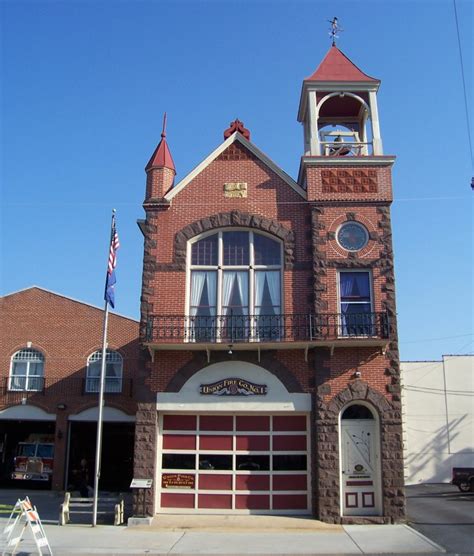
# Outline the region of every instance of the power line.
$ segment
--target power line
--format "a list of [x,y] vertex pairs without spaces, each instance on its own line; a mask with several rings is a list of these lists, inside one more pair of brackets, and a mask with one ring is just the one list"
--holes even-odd
[[471,166],[474,175],[474,157],[471,136],[470,122],[467,97],[466,84],[462,51],[458,18],[457,11],[456,0],[453,0],[453,4],[454,10],[455,20],[457,36],[462,79],[465,108],[466,118],[466,122],[470,152],[471,162]]
[[[74,201],[68,202],[50,202],[46,203],[42,202],[33,203],[19,202],[6,202],[2,205],[12,207],[73,207],[94,207],[98,208],[103,207],[110,207],[110,202],[78,202]],[[414,198],[396,198],[393,202],[414,202],[462,200],[470,200],[470,197],[465,195],[463,196],[420,197]],[[308,205],[313,202],[318,202],[305,200],[299,201],[262,201],[258,200],[258,205]],[[190,207],[209,207],[209,203],[179,203],[179,205],[173,205],[174,208],[186,209]],[[140,208],[140,203],[130,202],[114,202],[114,206]],[[380,201],[382,202],[391,203],[391,201]]]
[[418,343],[422,342],[435,341],[448,339],[452,339],[465,337],[472,336],[474,335],[474,333],[469,333],[465,334],[450,336],[432,338],[418,339],[419,340],[401,341],[400,339],[400,343],[406,344],[413,343]]

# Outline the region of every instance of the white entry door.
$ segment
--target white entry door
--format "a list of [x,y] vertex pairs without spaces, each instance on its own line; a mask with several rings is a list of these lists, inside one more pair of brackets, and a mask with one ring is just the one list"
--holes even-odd
[[380,482],[378,469],[379,465],[379,444],[375,419],[346,419],[342,418],[341,423],[341,445],[342,457],[341,482],[343,515],[347,516],[356,515],[360,516],[369,515],[380,515]]

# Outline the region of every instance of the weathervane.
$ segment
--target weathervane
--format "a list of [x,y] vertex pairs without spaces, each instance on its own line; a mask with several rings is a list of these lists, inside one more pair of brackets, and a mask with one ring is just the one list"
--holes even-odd
[[328,20],[329,23],[331,23],[331,28],[329,34],[332,39],[332,45],[334,46],[336,45],[336,41],[339,37],[338,33],[342,32],[344,30],[338,25],[338,21],[337,17],[334,17],[332,21]]

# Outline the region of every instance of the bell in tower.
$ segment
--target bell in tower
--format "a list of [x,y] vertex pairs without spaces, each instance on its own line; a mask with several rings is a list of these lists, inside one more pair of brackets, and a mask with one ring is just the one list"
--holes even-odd
[[303,82],[298,118],[304,125],[305,156],[351,157],[383,155],[382,143],[379,124],[376,94],[380,85],[380,81],[362,72],[334,43],[315,72]]

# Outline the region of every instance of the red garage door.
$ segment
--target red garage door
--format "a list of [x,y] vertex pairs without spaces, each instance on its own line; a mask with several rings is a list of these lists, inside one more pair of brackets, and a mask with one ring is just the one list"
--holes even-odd
[[224,512],[261,513],[309,513],[309,444],[307,415],[180,415],[166,414],[161,416],[160,456],[160,504],[162,511]]

